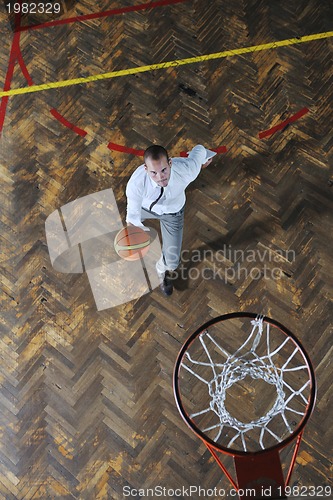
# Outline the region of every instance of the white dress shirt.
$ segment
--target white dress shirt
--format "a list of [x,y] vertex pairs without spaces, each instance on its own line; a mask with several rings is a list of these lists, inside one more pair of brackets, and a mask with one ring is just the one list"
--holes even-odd
[[[192,149],[187,158],[172,158],[172,163],[170,177],[167,185],[164,189],[163,195],[154,206],[153,212],[160,215],[165,214],[175,213],[181,210],[186,201],[185,192],[186,187],[199,175],[202,166],[206,161],[206,149],[201,145],[197,145]],[[141,208],[149,209],[150,205],[157,199],[161,192],[161,186],[151,179],[145,169],[143,164],[136,169],[130,178],[126,187],[127,205],[127,213],[126,222],[140,227],[144,227],[141,221]]]

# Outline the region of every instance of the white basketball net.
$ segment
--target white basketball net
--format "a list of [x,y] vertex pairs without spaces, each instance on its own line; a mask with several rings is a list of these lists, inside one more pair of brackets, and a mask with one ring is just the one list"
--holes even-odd
[[[300,348],[296,346],[284,363],[282,367],[278,367],[274,362],[274,358],[277,354],[288,342],[292,342],[291,337],[286,337],[281,344],[272,351],[270,349],[270,324],[266,322],[266,339],[267,353],[261,356],[255,353],[264,331],[263,318],[261,316],[251,321],[252,329],[247,339],[235,353],[231,355],[222,347],[216,341],[207,330],[199,334],[199,339],[209,361],[198,361],[192,358],[191,354],[186,351],[187,365],[183,361],[181,366],[202,382],[207,385],[210,400],[209,406],[198,412],[190,414],[191,420],[213,411],[220,422],[200,430],[204,432],[217,432],[213,441],[217,442],[225,429],[232,428],[235,433],[226,446],[231,448],[237,439],[243,450],[248,451],[245,437],[251,430],[259,429],[259,442],[261,449],[265,449],[264,440],[266,433],[273,437],[276,442],[282,442],[286,433],[290,435],[293,431],[291,427],[293,418],[297,416],[298,420],[305,415],[308,400],[303,393],[310,383],[309,378],[304,384],[304,376],[301,387],[292,387],[285,379],[286,373],[303,370],[307,370],[307,364],[295,365],[295,360],[292,367],[290,364],[296,354],[300,352]],[[276,399],[273,405],[266,414],[257,419],[245,423],[240,421],[229,413],[225,405],[227,390],[234,384],[245,378],[247,376],[256,379],[261,379],[276,387]],[[215,351],[220,351],[227,360],[222,363],[214,363],[207,344],[215,346]],[[283,420],[282,430],[278,435],[270,429],[269,425],[276,416]],[[200,367],[210,367],[213,375],[212,380],[207,380],[197,373]],[[298,409],[293,408],[294,398],[301,398],[303,403],[296,405]]]

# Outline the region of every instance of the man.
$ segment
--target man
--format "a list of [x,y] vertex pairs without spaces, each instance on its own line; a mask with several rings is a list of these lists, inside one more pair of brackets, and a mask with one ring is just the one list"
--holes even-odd
[[162,237],[162,255],[156,265],[157,272],[161,281],[161,289],[165,295],[171,295],[173,291],[171,273],[179,266],[183,232],[185,196],[185,189],[199,175],[201,167],[205,168],[211,163],[211,159],[206,162],[206,150],[201,144],[194,147],[187,158],[169,158],[166,149],[158,145],[152,145],[145,150],[144,157],[144,163],[135,170],[128,182],[126,190],[127,202],[127,214],[126,221],[128,225],[133,225],[146,229],[141,220],[150,219],[159,219]]

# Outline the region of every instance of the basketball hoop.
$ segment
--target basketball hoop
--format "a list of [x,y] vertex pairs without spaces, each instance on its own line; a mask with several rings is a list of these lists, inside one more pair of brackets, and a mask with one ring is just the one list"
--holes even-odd
[[[314,407],[316,394],[316,385],[314,372],[311,362],[300,341],[283,325],[267,317],[249,313],[231,313],[213,319],[205,324],[190,336],[181,349],[175,364],[174,377],[174,394],[180,414],[189,427],[205,444],[242,499],[248,498],[244,492],[251,489],[251,498],[286,498],[284,491],[289,482],[299,448],[303,431]],[[287,475],[284,480],[279,452],[296,439],[296,443]],[[222,463],[216,452],[233,456],[237,480],[235,481]]]

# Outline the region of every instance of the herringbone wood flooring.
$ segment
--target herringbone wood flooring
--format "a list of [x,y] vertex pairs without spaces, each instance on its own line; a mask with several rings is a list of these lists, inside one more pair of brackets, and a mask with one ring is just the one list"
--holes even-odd
[[[318,403],[305,433],[291,485],[319,486],[330,483],[332,436],[331,360],[332,352],[333,219],[332,130],[332,37],[303,44],[87,84],[11,97],[8,101],[1,139],[1,299],[0,496],[5,499],[119,499],[125,486],[135,489],[162,486],[175,489],[195,485],[205,488],[229,488],[229,484],[203,445],[186,427],[176,409],[172,391],[172,371],[177,354],[186,337],[204,321],[227,312],[247,310],[266,314],[285,324],[301,339],[313,360],[318,380]],[[165,145],[174,156],[200,142],[210,148],[227,147],[188,189],[184,242],[184,250],[201,252],[201,262],[186,263],[184,274],[171,298],[165,298],[158,290],[119,307],[97,312],[86,274],[62,274],[51,268],[44,228],[46,217],[63,205],[80,197],[112,187],[124,219],[125,211],[124,189],[131,173],[141,162],[140,157],[108,149],[109,142],[141,150],[154,142]],[[20,33],[20,46],[23,59],[34,85],[264,43],[332,30],[332,3],[324,0],[272,1],[250,0],[190,0],[176,4]],[[295,259],[280,262],[281,277],[247,277],[252,268],[264,263],[242,262],[246,270],[238,276],[236,262],[219,263],[221,273],[215,277],[212,262],[203,256],[206,249],[215,252],[224,248],[258,252],[295,252]],[[138,4],[137,0],[91,2],[87,0],[68,3],[63,18]],[[14,24],[1,4],[0,28],[1,32],[0,73],[3,83],[6,78]],[[270,137],[260,140],[257,135],[290,117],[304,107],[309,113]],[[83,137],[56,120],[49,110],[55,109],[68,120],[88,133]],[[17,63],[12,78],[12,89],[28,85]],[[20,25],[37,24],[48,18],[35,15],[22,17]],[[200,277],[203,268],[210,268],[211,280]]]

